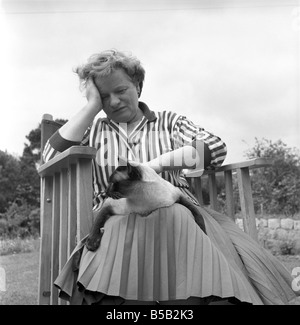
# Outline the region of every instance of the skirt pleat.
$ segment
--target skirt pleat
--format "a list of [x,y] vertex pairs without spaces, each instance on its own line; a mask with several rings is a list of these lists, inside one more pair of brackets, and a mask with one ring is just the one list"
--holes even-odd
[[[61,297],[70,298],[77,285],[90,302],[106,295],[119,297],[130,300],[153,301],[161,301],[214,296],[222,298],[234,297],[240,301],[255,304],[281,304],[293,299],[295,295],[290,286],[291,278],[287,271],[272,255],[265,252],[258,244],[245,234],[227,217],[207,209],[199,208],[205,220],[207,235],[197,226],[189,210],[182,205],[174,204],[173,206],[159,209],[144,217],[134,214],[127,216],[113,216],[106,222],[100,248],[94,252],[88,251],[84,245],[84,240],[78,245],[56,280],[55,284],[61,291]],[[80,263],[76,274],[72,268],[77,251],[81,253]]]

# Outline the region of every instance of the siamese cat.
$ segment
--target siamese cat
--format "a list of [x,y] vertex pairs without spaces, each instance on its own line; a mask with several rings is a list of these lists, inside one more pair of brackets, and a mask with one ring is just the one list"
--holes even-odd
[[102,229],[107,219],[114,215],[128,215],[132,213],[141,215],[145,217],[155,210],[164,207],[170,206],[176,203],[182,204],[190,210],[194,217],[195,221],[205,234],[206,233],[205,224],[202,216],[197,207],[177,188],[157,174],[152,168],[133,161],[128,161],[126,166],[119,166],[112,174],[109,179],[109,184],[106,191],[106,198],[101,209],[96,216],[90,233],[88,236],[85,244],[88,250],[94,251],[99,247],[103,233]]

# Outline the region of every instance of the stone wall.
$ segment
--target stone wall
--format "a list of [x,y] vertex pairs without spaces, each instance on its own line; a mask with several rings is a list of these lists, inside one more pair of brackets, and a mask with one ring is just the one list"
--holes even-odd
[[[262,246],[272,251],[273,254],[287,254],[296,255],[300,254],[300,220],[296,220],[289,218],[282,219],[278,218],[273,218],[267,219],[261,218],[257,218],[256,222],[258,233],[258,239]],[[237,225],[243,230],[243,220],[237,217],[236,221]]]

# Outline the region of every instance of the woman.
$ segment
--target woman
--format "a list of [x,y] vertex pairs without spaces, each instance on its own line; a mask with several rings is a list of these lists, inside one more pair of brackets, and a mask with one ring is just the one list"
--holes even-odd
[[[152,112],[145,103],[139,101],[143,86],[145,72],[139,61],[134,57],[112,49],[92,56],[85,65],[78,67],[76,71],[86,91],[87,104],[51,137],[45,146],[44,155],[45,162],[70,146],[80,144],[93,146],[98,150],[93,164],[94,210],[100,209],[103,201],[103,196],[110,175],[126,159],[138,161],[151,167],[164,178],[177,187],[198,206],[205,220],[207,235],[196,226],[188,211],[177,205],[157,210],[144,219],[138,216],[114,216],[106,222],[100,248],[95,252],[88,251],[84,245],[84,240],[79,243],[54,284],[61,289],[60,296],[69,300],[73,303],[90,304],[206,304],[215,299],[230,299],[236,303],[265,304],[283,304],[296,297],[290,285],[292,279],[286,269],[275,259],[244,233],[227,217],[214,211],[201,207],[190,192],[182,170],[188,168],[210,169],[220,166],[225,158],[227,148],[220,138],[198,126],[185,117],[169,111]],[[108,118],[95,117],[102,109]]]

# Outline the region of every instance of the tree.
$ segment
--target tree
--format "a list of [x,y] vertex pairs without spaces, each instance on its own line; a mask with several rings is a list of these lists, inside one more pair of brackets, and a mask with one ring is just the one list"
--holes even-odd
[[21,171],[19,160],[15,157],[6,152],[0,150],[0,213],[3,213],[15,199],[17,186],[18,186],[20,173]]
[[273,142],[264,138],[261,140],[255,138],[255,146],[245,153],[248,158],[263,157],[268,157],[273,160],[273,164],[271,168],[254,169],[252,172],[252,182],[254,202],[256,211],[263,209],[266,213],[279,214],[283,214],[291,216],[300,211],[300,156],[299,151],[295,148],[290,148],[280,140]]
[[24,150],[23,155],[20,159],[20,169],[21,171],[19,179],[19,183],[17,187],[15,201],[24,200],[31,206],[38,207],[40,203],[40,179],[36,167],[36,155],[31,152],[27,146]]
[[[20,166],[21,172],[19,186],[18,184],[16,195],[16,201],[24,200],[30,205],[34,207],[39,207],[40,201],[40,180],[39,176],[37,172],[37,168],[39,165],[41,157],[41,124],[39,124],[37,128],[30,131],[26,138],[29,142],[24,144],[24,148],[22,157],[20,159]],[[66,120],[60,119],[56,119],[55,122],[62,124],[66,123]]]
[[30,132],[27,136],[26,134],[26,138],[29,142],[29,144],[25,143],[25,147],[23,151],[23,157],[30,156],[30,160],[34,161],[38,163],[40,159],[41,147],[41,124],[39,124],[37,128],[30,131]]
[[26,138],[29,142],[24,144],[23,154],[20,158],[19,162],[20,170],[19,181],[16,189],[14,202],[20,205],[26,203],[34,208],[38,208],[40,203],[40,181],[39,176],[37,172],[37,168],[40,158],[41,129],[40,123],[37,128],[30,131]]
[[[23,153],[21,157],[14,157],[6,152],[0,151],[0,236],[6,235],[9,236],[20,236],[35,235],[39,232],[40,179],[37,170],[40,162],[41,148],[41,123],[38,127],[32,130],[26,135],[27,143],[25,143]],[[55,121],[63,125],[67,120],[58,119]]]
[[[28,161],[31,165],[31,162],[35,162],[36,165],[38,165],[40,161],[41,155],[41,123],[39,123],[37,128],[34,129],[30,131],[28,135],[26,135],[26,139],[27,139],[29,143],[25,143],[22,158],[24,158],[24,162]],[[65,124],[68,120],[58,118],[60,119],[55,119],[55,122],[61,124],[61,125]]]

